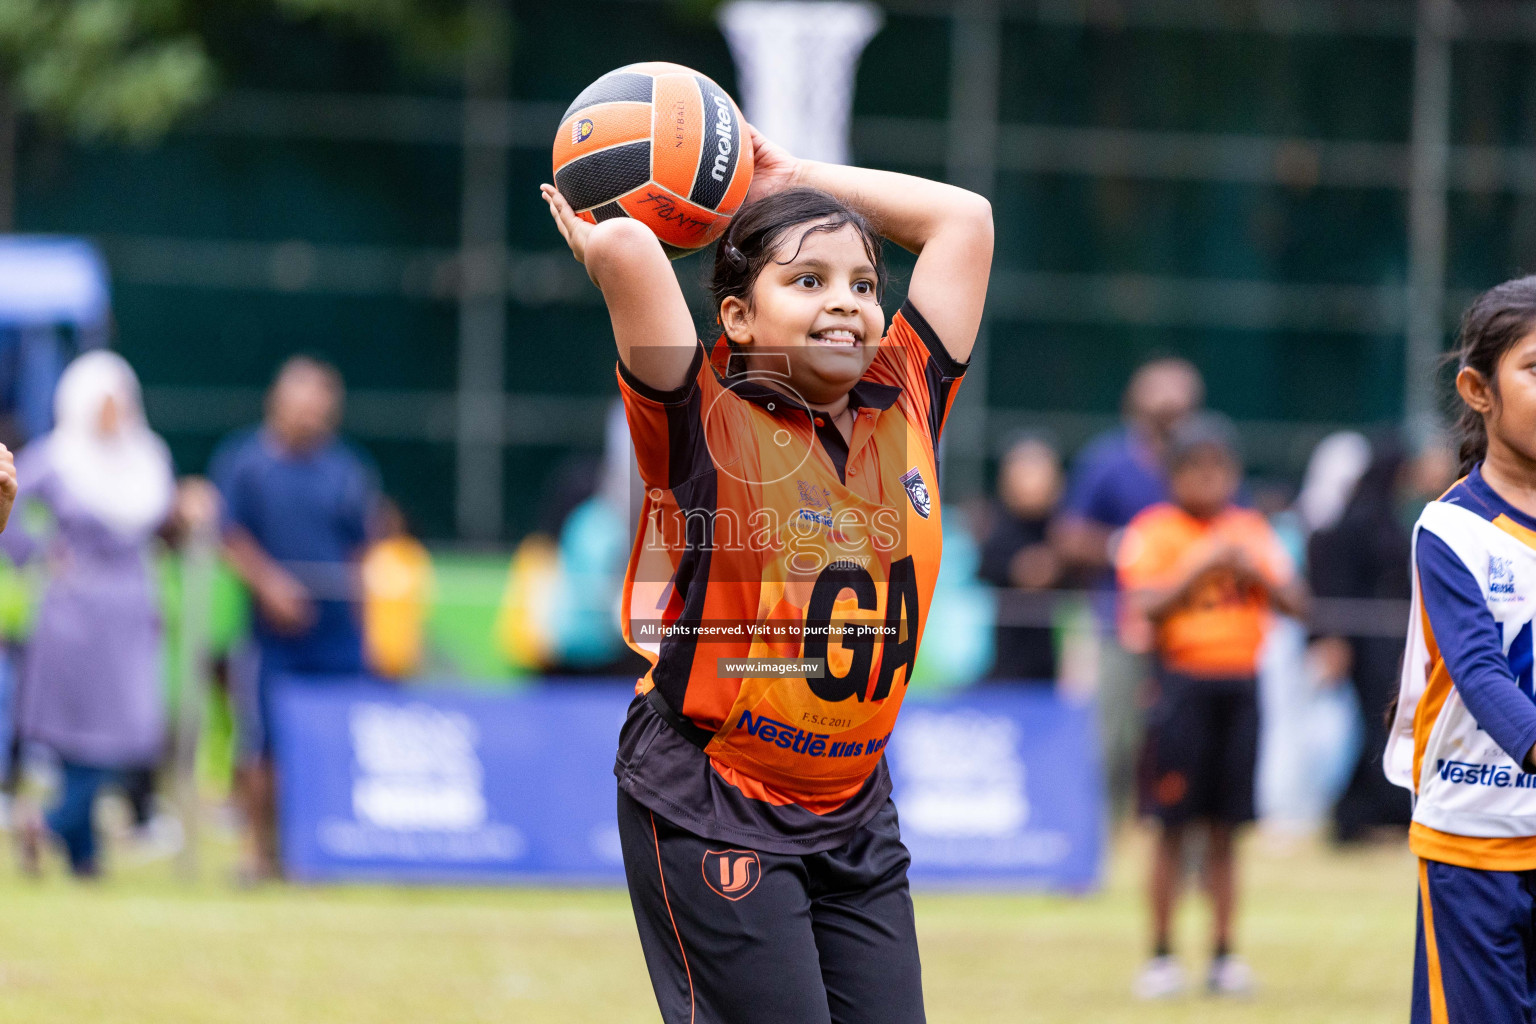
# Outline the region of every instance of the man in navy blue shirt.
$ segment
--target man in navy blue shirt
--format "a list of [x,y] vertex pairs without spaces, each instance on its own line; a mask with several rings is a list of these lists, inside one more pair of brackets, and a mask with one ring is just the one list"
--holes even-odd
[[1163,458],[1174,430],[1204,404],[1204,383],[1197,369],[1185,359],[1159,358],[1139,366],[1127,386],[1122,403],[1124,425],[1094,439],[1078,455],[1052,536],[1063,562],[1103,595],[1095,604],[1100,626],[1098,688],[1106,781],[1116,809],[1127,808],[1134,783],[1134,759],[1141,731],[1137,713],[1137,691],[1147,677],[1146,650],[1126,650],[1116,631],[1114,548],[1121,530],[1142,510],[1168,498]]
[[274,812],[271,719],[272,686],[279,677],[354,675],[364,670],[356,569],[378,494],[375,474],[367,461],[336,436],[344,395],[342,379],[334,367],[303,355],[284,362],[269,392],[263,424],[228,438],[215,454],[210,473],[224,500],[224,545],[226,559],[248,587],[254,605],[253,648],[231,677],[239,721],[241,751],[236,784],[248,820],[246,872],[257,878],[275,875],[278,866]]
[[1095,580],[1106,586],[1114,586],[1111,541],[1141,510],[1168,498],[1163,460],[1171,432],[1204,403],[1204,383],[1197,369],[1185,359],[1161,358],[1144,364],[1133,374],[1123,398],[1123,426],[1094,438],[1080,453],[1074,465],[1062,511],[1060,541],[1068,558],[1076,565],[1093,571]]

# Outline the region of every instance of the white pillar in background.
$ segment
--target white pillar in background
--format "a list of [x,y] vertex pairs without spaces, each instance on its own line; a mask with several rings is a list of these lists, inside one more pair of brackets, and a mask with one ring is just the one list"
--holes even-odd
[[721,8],[717,19],[736,63],[741,101],[746,118],[767,137],[801,158],[844,164],[849,160],[849,133],[855,72],[862,50],[883,24],[883,14],[874,4],[857,0],[734,0]]

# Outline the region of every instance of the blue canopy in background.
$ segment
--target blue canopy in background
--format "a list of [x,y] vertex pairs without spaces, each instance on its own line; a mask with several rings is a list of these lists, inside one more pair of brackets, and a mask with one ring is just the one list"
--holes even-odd
[[106,344],[110,321],[110,293],[105,262],[96,248],[85,240],[64,237],[0,235],[0,413],[12,416],[19,442],[38,436],[52,427],[52,395],[64,367],[77,353]]

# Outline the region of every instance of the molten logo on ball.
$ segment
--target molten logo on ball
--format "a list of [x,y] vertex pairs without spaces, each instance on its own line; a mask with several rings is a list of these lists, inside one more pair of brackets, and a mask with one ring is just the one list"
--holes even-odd
[[714,158],[711,177],[718,182],[723,182],[729,166],[729,160],[733,147],[733,136],[732,119],[729,101],[724,96],[715,96],[714,101],[717,108],[717,120],[715,126],[715,132],[717,136],[717,153]]
[[595,127],[591,119],[581,119],[572,126],[572,143],[577,144],[586,140],[592,133]]

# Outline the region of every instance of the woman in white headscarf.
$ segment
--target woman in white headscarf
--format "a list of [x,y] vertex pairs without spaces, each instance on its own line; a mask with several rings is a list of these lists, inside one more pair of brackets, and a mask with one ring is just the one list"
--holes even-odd
[[[1283,619],[1270,634],[1259,677],[1264,718],[1257,792],[1262,814],[1271,825],[1296,831],[1310,830],[1322,816],[1349,769],[1358,717],[1348,696],[1333,686],[1299,685],[1300,680],[1318,681],[1315,668],[1328,651],[1315,647],[1309,653],[1307,628],[1301,623]],[[1291,509],[1276,518],[1276,525],[1299,564],[1306,565],[1309,538],[1337,524],[1372,456],[1371,444],[1362,433],[1340,430],[1323,438],[1312,451],[1297,499]]]
[[1358,482],[1370,464],[1372,453],[1370,442],[1363,434],[1353,431],[1337,431],[1326,436],[1315,447],[1309,459],[1301,490],[1294,505],[1304,533],[1308,537],[1318,531],[1332,527],[1342,516]]
[[176,487],[168,449],[145,421],[137,377],[126,361],[113,352],[93,351],[76,358],[66,369],[55,392],[55,430],[30,444],[18,457],[19,506],[35,503],[47,511],[52,525],[37,531],[24,512],[0,543],[19,562],[41,557],[46,563],[46,585],[22,663],[19,726],[22,741],[50,749],[62,766],[62,797],[47,817],[48,828],[61,839],[76,875],[92,875],[98,866],[90,813],[97,791],[123,771],[147,767],[159,761],[165,742],[160,660],[161,636],[158,607],[149,562],[151,542],[171,513]]

